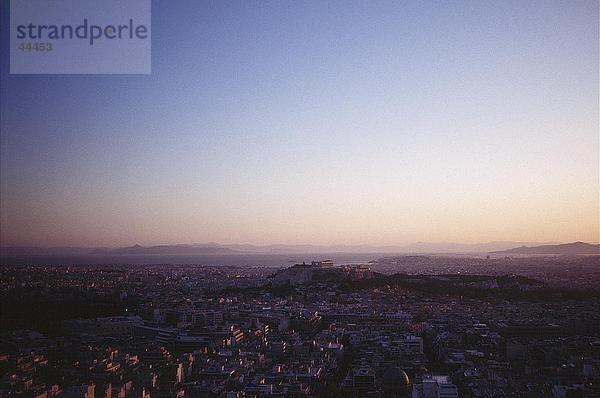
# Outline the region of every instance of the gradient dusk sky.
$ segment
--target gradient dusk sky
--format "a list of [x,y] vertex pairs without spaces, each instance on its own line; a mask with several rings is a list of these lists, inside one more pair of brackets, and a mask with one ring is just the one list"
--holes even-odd
[[1,245],[38,245],[117,246],[218,241],[223,243],[404,244],[419,241],[485,242],[496,241],[599,241],[599,154],[598,1],[203,1],[152,1],[152,75],[9,75],[8,43],[9,8],[6,0],[1,3],[0,93],[1,107]]

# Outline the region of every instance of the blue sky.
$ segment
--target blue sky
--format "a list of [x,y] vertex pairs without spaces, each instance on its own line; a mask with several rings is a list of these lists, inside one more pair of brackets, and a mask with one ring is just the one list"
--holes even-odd
[[2,173],[2,243],[13,245],[112,245],[201,242],[402,244],[417,241],[477,242],[495,240],[558,241],[598,241],[598,5],[597,1],[489,2],[482,1],[416,2],[258,2],[152,1],[152,75],[8,75],[8,2],[2,2],[0,98]]

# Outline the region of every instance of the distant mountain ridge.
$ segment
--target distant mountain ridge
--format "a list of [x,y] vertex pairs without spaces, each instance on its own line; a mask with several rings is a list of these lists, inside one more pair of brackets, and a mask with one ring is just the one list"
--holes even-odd
[[533,246],[533,247],[523,246],[501,251],[497,251],[491,252],[491,254],[510,255],[600,255],[600,244],[591,244],[583,242],[575,242],[566,244]]
[[[198,255],[221,254],[311,254],[348,253],[365,254],[369,253],[392,254],[477,254],[492,253],[507,254],[519,254],[510,250],[530,250],[529,246],[546,247],[565,246],[533,243],[502,241],[474,244],[445,243],[443,242],[435,243],[419,242],[403,246],[340,245],[292,245],[278,244],[261,246],[248,244],[221,244],[217,243],[164,245],[142,246],[138,244],[132,246],[117,248],[53,247],[48,248],[36,247],[0,247],[0,256],[22,256],[33,255],[60,256],[91,255],[95,256],[150,255]],[[584,249],[583,254],[590,253]]]
[[525,242],[503,241],[494,241],[494,242],[467,244],[457,243],[435,242],[431,243],[427,242],[417,242],[404,247],[406,252],[415,253],[486,253],[492,251],[497,251],[511,249],[518,246],[527,246],[545,244],[555,244],[555,242]]
[[485,243],[469,244],[438,242],[431,243],[425,242],[419,242],[403,246],[399,245],[378,246],[366,245],[288,245],[280,244],[260,246],[251,245],[247,244],[243,245],[226,245],[227,247],[237,250],[245,252],[287,254],[292,254],[313,253],[311,254],[344,252],[351,253],[388,253],[393,254],[410,253],[414,254],[459,253],[469,254],[478,253],[483,254],[491,251],[508,249],[524,245],[538,245],[541,243],[502,241]]

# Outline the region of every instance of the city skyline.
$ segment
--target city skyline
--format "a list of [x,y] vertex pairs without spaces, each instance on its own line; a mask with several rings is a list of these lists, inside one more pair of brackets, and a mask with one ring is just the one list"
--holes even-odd
[[152,3],[152,75],[10,75],[8,55],[8,1],[0,4],[2,41],[0,49],[1,206],[1,246],[122,246],[213,242],[257,244],[406,245],[415,242],[480,243],[494,241],[549,242],[600,241],[598,103],[598,2],[522,2],[432,3],[412,2],[344,3],[328,2],[276,3],[189,2]]

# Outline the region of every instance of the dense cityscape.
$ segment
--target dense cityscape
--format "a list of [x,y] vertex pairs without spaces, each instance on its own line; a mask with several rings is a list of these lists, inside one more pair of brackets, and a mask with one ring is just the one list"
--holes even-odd
[[600,256],[500,258],[478,257],[388,256],[367,263],[346,265],[321,258],[287,267],[227,267],[192,265],[5,265],[0,270],[2,297],[0,348],[0,397],[142,397],[416,397],[600,397]]

